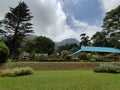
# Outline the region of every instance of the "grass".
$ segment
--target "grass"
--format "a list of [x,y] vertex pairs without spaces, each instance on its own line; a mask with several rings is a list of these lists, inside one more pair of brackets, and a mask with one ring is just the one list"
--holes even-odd
[[69,70],[67,71],[36,71],[33,75],[17,77],[3,77],[5,78],[0,77],[0,90],[108,90],[106,89],[113,90],[119,90],[120,88],[120,74],[111,74],[103,73],[101,74],[97,73],[92,72],[94,71],[88,70],[81,70],[73,71]]

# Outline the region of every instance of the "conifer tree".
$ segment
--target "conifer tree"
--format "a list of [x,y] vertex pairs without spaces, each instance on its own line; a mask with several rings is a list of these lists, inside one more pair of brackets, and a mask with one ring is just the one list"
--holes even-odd
[[17,54],[18,50],[19,46],[20,48],[20,43],[24,36],[28,33],[32,33],[34,31],[30,29],[32,29],[32,23],[30,23],[30,19],[31,20],[33,16],[31,16],[31,14],[30,10],[27,5],[27,4],[23,2],[19,2],[17,6],[14,8],[10,7],[10,12],[9,12],[6,14],[4,19],[2,20],[1,21],[2,27],[4,27],[4,28],[7,33],[5,36],[7,37],[7,43],[11,52],[11,54]]

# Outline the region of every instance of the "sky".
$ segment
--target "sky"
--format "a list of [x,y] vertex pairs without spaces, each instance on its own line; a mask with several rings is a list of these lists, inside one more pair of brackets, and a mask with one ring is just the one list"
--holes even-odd
[[[119,5],[120,5],[120,0],[21,0],[22,1],[23,1],[28,5],[31,12],[31,15],[34,16],[31,21],[33,24],[34,35],[41,36],[46,36],[50,38],[54,41],[58,42],[68,38],[74,38],[78,40],[80,40],[80,34],[85,33],[90,37],[98,31],[101,31],[102,29],[101,27],[103,23],[103,19],[105,16],[106,12],[107,12],[115,8]],[[9,7],[14,7],[18,5],[18,3],[20,0],[0,0],[0,20],[4,19],[4,15],[8,12],[9,12]]]

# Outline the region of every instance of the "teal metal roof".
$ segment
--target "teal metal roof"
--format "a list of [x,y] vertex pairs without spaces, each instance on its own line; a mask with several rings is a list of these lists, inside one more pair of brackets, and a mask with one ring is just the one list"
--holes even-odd
[[74,53],[75,54],[76,54],[83,51],[94,52],[101,52],[114,53],[120,53],[120,49],[113,48],[105,47],[101,47],[87,46],[83,46],[85,47],[80,47],[82,48]]

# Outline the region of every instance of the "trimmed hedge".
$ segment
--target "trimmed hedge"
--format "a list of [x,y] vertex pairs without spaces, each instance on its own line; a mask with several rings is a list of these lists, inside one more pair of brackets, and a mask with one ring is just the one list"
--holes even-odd
[[7,60],[9,54],[9,50],[7,46],[6,46],[4,42],[0,41],[0,63],[5,63]]
[[19,68],[17,67],[13,69],[8,69],[1,71],[0,75],[3,77],[11,77],[20,76],[33,74],[33,69],[29,67],[23,67]]
[[101,65],[103,66],[99,66],[93,69],[94,72],[99,73],[120,73],[120,66],[108,65]]

